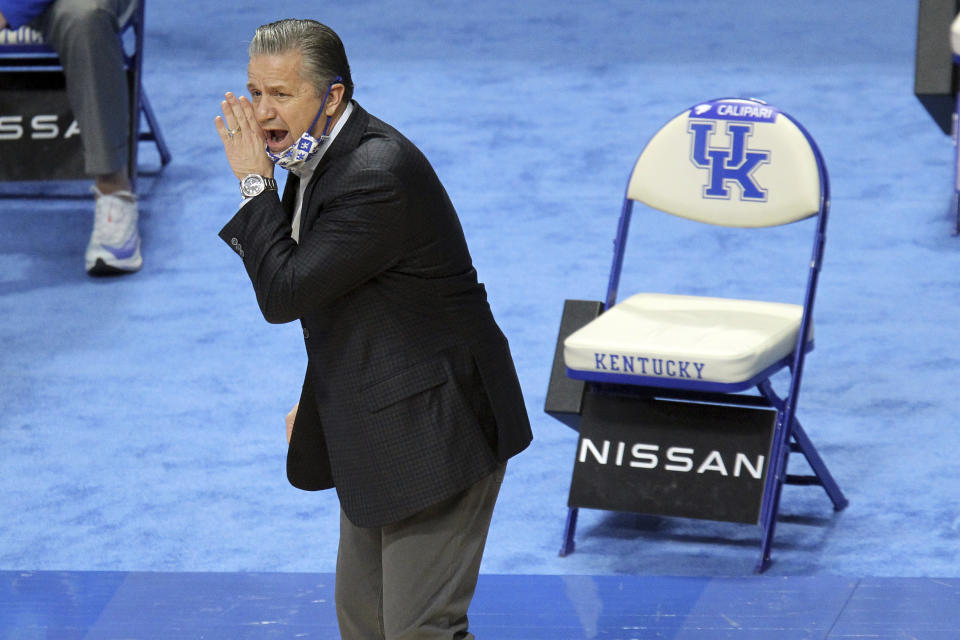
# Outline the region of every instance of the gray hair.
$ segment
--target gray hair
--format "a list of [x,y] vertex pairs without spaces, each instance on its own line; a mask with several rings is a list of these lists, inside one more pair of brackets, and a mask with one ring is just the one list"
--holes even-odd
[[276,55],[293,51],[302,52],[302,71],[305,80],[309,81],[315,88],[318,96],[323,96],[329,85],[336,82],[343,84],[345,88],[343,99],[346,103],[352,98],[353,86],[349,65],[342,42],[337,34],[327,26],[314,20],[284,19],[258,27],[249,48],[250,58],[261,55]]

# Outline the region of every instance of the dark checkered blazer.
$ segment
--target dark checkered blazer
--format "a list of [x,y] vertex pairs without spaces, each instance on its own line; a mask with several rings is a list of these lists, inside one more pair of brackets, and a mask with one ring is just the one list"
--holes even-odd
[[357,526],[377,526],[395,522],[464,489],[528,446],[532,434],[507,341],[495,322],[474,269],[455,209],[426,157],[399,132],[357,106],[321,160],[304,195],[299,245],[291,239],[291,221],[298,180],[289,175],[282,203],[275,192],[266,192],[246,203],[219,234],[242,258],[264,317],[273,324],[301,320],[309,364],[287,458],[287,476],[293,485],[308,491],[336,487],[344,513]]

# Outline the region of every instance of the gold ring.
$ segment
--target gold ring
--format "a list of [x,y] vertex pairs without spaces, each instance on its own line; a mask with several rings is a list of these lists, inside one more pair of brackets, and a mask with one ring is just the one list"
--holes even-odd
[[240,132],[240,128],[239,126],[235,129],[227,129],[226,133],[227,132],[228,136],[232,138],[232,137]]

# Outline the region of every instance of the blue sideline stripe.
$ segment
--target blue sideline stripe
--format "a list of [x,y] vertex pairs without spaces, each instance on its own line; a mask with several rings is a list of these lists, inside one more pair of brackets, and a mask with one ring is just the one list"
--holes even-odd
[[[960,579],[890,578],[857,579],[836,576],[723,578],[616,576],[481,575],[471,613],[471,627],[478,638],[513,640],[668,637],[695,640],[726,638],[765,640],[835,639],[856,637],[943,640],[960,638]],[[173,637],[210,638],[338,638],[334,605],[334,575],[325,573],[201,573],[0,571],[0,638],[83,638],[168,639]]]

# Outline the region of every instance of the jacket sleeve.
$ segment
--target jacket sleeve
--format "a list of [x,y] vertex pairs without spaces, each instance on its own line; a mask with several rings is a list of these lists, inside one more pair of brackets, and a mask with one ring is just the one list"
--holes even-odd
[[15,29],[28,24],[42,13],[54,0],[0,0],[0,13],[2,13],[10,28]]
[[406,196],[399,180],[387,170],[369,169],[355,173],[341,196],[325,204],[322,212],[307,219],[313,219],[312,227],[303,231],[299,246],[290,236],[290,223],[275,192],[262,193],[243,206],[219,234],[241,257],[254,288],[261,311],[269,323],[284,323],[303,317],[311,310],[325,306],[387,269],[399,260],[403,243]]

